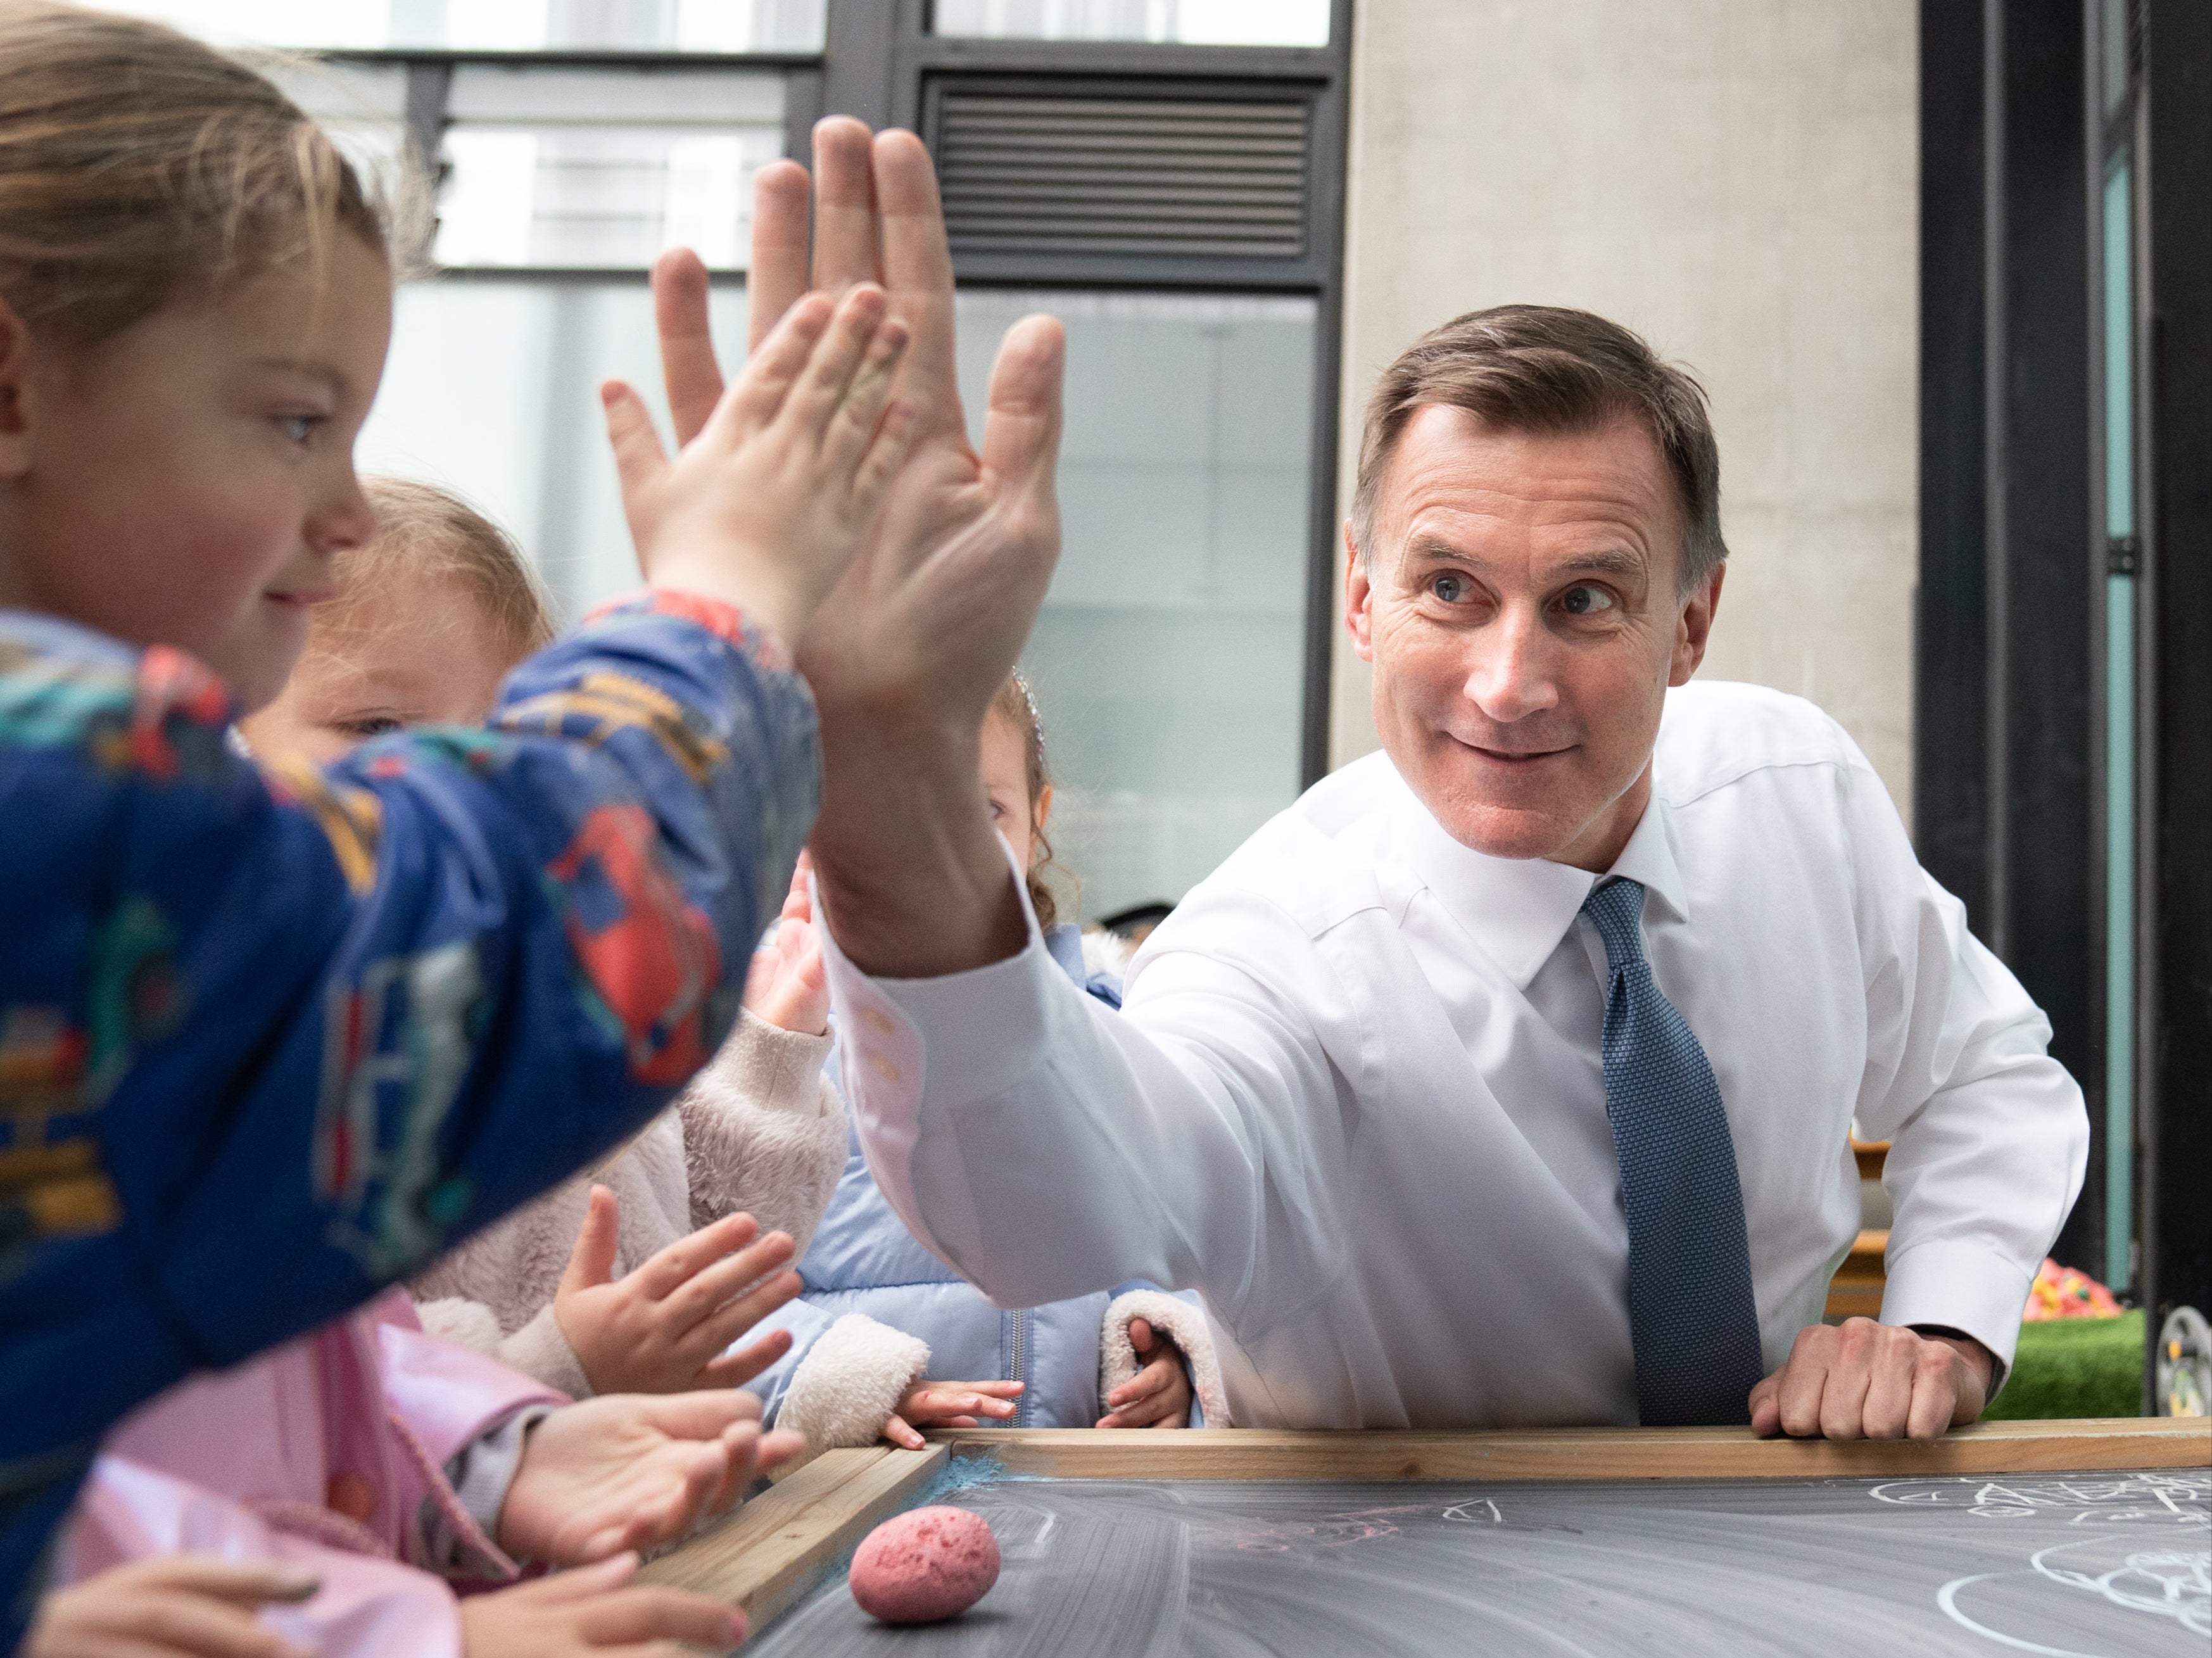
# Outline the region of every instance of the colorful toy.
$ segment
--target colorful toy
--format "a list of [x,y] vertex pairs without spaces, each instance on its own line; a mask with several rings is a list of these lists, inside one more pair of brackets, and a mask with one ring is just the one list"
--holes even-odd
[[2062,1267],[2054,1260],[2046,1257],[2032,1286],[2022,1319],[2030,1322],[2072,1318],[2108,1318],[2119,1316],[2124,1310],[2108,1288],[2075,1269]]

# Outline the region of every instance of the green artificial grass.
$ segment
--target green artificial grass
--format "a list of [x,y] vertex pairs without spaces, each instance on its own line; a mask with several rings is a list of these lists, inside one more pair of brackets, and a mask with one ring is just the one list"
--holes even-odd
[[2138,1416],[2141,1412],[2145,1332],[2143,1311],[2136,1309],[2118,1318],[2062,1320],[2023,1324],[2011,1380],[1984,1416],[1996,1419],[2067,1418]]

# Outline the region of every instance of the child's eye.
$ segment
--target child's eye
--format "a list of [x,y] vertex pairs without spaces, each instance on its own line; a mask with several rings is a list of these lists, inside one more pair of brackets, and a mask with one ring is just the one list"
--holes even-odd
[[389,715],[371,715],[334,721],[332,728],[356,740],[363,741],[404,729],[403,722],[396,717]]
[[280,429],[289,440],[299,445],[305,445],[325,420],[326,416],[307,414],[285,414],[275,417]]

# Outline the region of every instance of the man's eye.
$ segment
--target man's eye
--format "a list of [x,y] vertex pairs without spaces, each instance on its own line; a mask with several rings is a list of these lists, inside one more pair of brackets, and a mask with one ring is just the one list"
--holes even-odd
[[1580,616],[1601,613],[1614,607],[1615,602],[1612,595],[1601,588],[1583,583],[1568,588],[1561,596],[1559,602],[1562,609],[1571,615]]
[[1431,592],[1445,604],[1458,604],[1467,598],[1469,584],[1464,576],[1447,573],[1436,575],[1431,581]]

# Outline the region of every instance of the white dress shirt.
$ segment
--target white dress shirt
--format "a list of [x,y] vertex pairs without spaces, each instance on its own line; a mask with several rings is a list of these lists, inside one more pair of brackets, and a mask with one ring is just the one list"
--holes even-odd
[[[1626,1222],[1601,1062],[1605,953],[1581,908],[1594,876],[1556,862],[1495,859],[1455,842],[1379,753],[1319,782],[1189,893],[1133,963],[1120,1016],[1074,988],[1042,946],[966,974],[922,981],[871,980],[827,942],[850,1106],[879,1185],[916,1236],[1004,1305],[1035,1304],[1141,1277],[1204,1297],[1239,1426],[1421,1428],[1636,1422]],[[1894,1141],[1886,1178],[1895,1203],[1882,1321],[1955,1327],[2010,1362],[2029,1285],[2083,1178],[2087,1125],[2079,1089],[2045,1050],[2050,1027],[2013,976],[1967,932],[1962,907],[1921,870],[1885,787],[1841,727],[1807,701],[1753,686],[1710,683],[1670,692],[1656,750],[1653,799],[1613,871],[1647,887],[1643,935],[1656,980],[1702,1042],[1719,1084],[1736,1149],[1765,1364],[1777,1369],[1802,1326],[1820,1321],[1829,1281],[1859,1228],[1850,1127]]]

